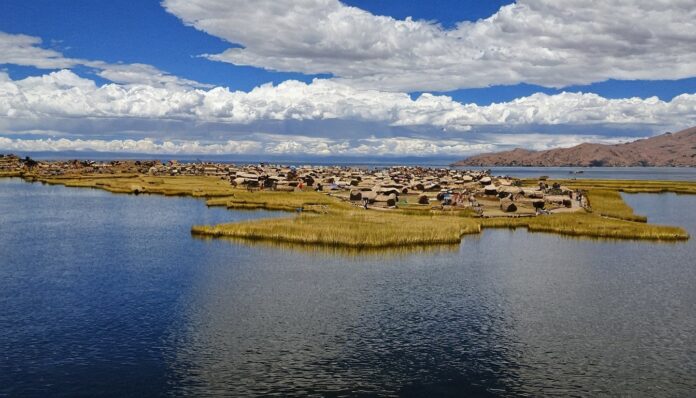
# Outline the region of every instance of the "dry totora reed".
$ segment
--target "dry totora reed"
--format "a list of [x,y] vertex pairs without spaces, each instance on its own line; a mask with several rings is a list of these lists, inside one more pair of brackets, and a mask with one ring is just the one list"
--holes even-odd
[[249,192],[231,187],[228,182],[216,177],[163,177],[128,175],[87,176],[40,179],[46,183],[103,189],[117,193],[145,193],[188,196],[207,198],[207,205],[237,209],[302,210],[301,214],[289,218],[259,220],[213,226],[196,226],[191,230],[195,234],[210,236],[227,236],[233,238],[335,247],[370,248],[458,244],[462,235],[477,233],[483,228],[524,227],[531,231],[560,233],[565,235],[623,239],[672,240],[687,240],[690,236],[682,228],[647,224],[644,216],[636,215],[620,196],[620,191],[696,193],[696,183],[685,182],[593,180],[563,180],[562,185],[587,190],[593,213],[579,212],[520,218],[474,218],[470,210],[454,211],[435,210],[427,206],[405,206],[401,209],[389,211],[360,210],[345,202],[325,194],[313,192]]
[[678,227],[657,225],[609,218],[587,213],[567,213],[547,216],[519,218],[497,218],[481,219],[481,225],[485,228],[509,228],[524,227],[533,232],[551,232],[566,235],[603,238],[626,239],[657,240],[684,240],[689,239],[689,234],[683,229]]
[[194,226],[192,232],[196,234],[293,243],[366,248],[389,247],[416,245],[438,245],[459,243],[463,234],[479,233],[480,227],[476,220],[469,218],[441,216],[418,216],[359,210],[332,212],[324,215],[312,214],[304,214],[289,218],[259,220],[210,226]]

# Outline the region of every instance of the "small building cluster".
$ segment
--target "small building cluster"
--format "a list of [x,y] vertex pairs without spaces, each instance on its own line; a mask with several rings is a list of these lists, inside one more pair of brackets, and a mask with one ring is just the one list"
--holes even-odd
[[17,156],[13,155],[4,155],[0,154],[0,172],[19,172],[22,168],[22,164],[20,160]]
[[543,180],[535,187],[523,187],[520,180],[508,177],[496,177],[484,170],[467,170],[405,166],[385,168],[370,168],[331,166],[289,166],[266,164],[237,165],[228,163],[126,160],[108,161],[35,161],[29,158],[21,159],[13,155],[0,156],[0,170],[27,172],[40,177],[117,174],[139,174],[157,176],[207,176],[228,180],[231,185],[251,191],[258,190],[288,191],[311,190],[327,193],[361,207],[386,210],[401,207],[420,207],[427,206],[445,210],[469,208],[482,216],[535,215],[550,212],[576,211],[588,205],[582,194],[556,184],[549,185]]

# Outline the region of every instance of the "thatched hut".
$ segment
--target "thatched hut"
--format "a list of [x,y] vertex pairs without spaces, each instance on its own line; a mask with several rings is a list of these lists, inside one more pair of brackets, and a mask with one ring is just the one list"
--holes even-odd
[[270,177],[263,179],[263,184],[264,188],[273,188],[281,179],[280,177],[272,176],[271,175]]
[[569,197],[562,195],[546,195],[545,197],[545,201],[549,203],[556,204],[554,205],[566,206],[566,202],[570,206],[572,206],[572,202]]
[[510,186],[502,186],[498,188],[499,193],[500,192],[503,192],[508,193],[514,196],[522,192],[522,189],[518,187]]
[[396,195],[391,194],[389,195],[379,194],[375,197],[374,202],[380,203],[384,203],[388,206],[391,207],[396,205]]
[[369,203],[374,203],[378,195],[376,192],[372,191],[363,191],[361,192],[362,198],[363,200],[368,202]]
[[500,203],[500,209],[505,212],[513,212],[517,211],[517,207],[515,203],[512,201],[508,199],[502,199]]
[[498,190],[496,189],[498,188],[493,185],[486,185],[484,189],[484,193],[487,195],[497,195]]
[[390,206],[396,206],[396,205],[398,201],[398,196],[395,194],[391,194],[389,195],[388,196],[387,205]]
[[258,180],[259,176],[255,174],[250,173],[238,172],[237,172],[235,177],[242,178],[243,178],[246,180]]
[[349,196],[350,201],[361,201],[363,198],[362,192],[358,190],[353,190],[351,191],[350,192],[350,198]]
[[524,189],[523,192],[524,196],[528,198],[540,199],[544,198],[544,194],[543,191],[537,190],[528,189]]
[[399,189],[392,187],[383,187],[376,190],[379,194],[389,195],[392,194],[397,195],[400,193]]
[[438,183],[432,183],[430,184],[425,186],[425,191],[429,191],[431,192],[438,191],[441,189],[441,185]]
[[233,178],[232,185],[237,186],[243,185],[246,179],[239,177],[234,179]]

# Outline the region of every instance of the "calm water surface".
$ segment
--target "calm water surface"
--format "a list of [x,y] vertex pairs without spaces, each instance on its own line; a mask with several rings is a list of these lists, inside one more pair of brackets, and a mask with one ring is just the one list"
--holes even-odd
[[[238,212],[209,208],[197,199],[118,195],[101,191],[50,186],[3,179],[0,188],[0,396],[95,396],[394,395],[415,396],[592,395],[691,396],[696,388],[696,243],[664,244],[574,239],[522,231],[492,230],[464,239],[461,246],[429,252],[354,255],[303,251],[191,238],[190,225],[270,216],[274,213]],[[682,225],[696,236],[696,196],[632,195],[625,197],[638,212],[649,215],[651,221]]]
[[571,178],[584,179],[604,179],[669,180],[696,181],[696,167],[580,167],[493,167],[489,168],[483,167],[460,167],[457,169],[490,169],[493,175],[506,175],[519,178],[536,178],[544,175],[552,178],[573,179]]

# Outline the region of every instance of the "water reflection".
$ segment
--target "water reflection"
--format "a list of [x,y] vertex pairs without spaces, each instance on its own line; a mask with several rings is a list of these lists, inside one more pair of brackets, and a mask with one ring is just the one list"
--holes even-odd
[[622,197],[627,204],[632,207],[637,214],[643,214],[648,216],[648,221],[652,223],[668,225],[678,225],[683,227],[693,236],[696,232],[696,213],[692,206],[694,202],[694,196],[690,195],[683,195],[672,193],[648,194],[631,194],[621,193]]
[[[386,259],[393,259],[399,256],[408,256],[422,254],[450,254],[458,252],[461,244],[438,244],[377,247],[353,247],[330,245],[298,243],[265,239],[255,239],[220,236],[209,236],[198,234],[192,234],[192,238],[206,241],[217,240],[264,249],[271,249],[285,251],[295,251],[310,254],[350,257],[382,257]],[[462,237],[462,240],[475,240],[480,239],[480,235],[487,230],[507,230],[511,231],[520,230],[528,234],[551,235],[570,241],[585,241],[599,243],[617,243],[631,242],[647,244],[659,244],[676,246],[685,244],[688,240],[653,240],[587,236],[565,235],[554,232],[536,231],[528,231],[526,227],[491,227],[483,228],[480,234],[468,234]]]
[[[106,192],[0,181],[0,353],[0,395],[21,396],[72,395],[128,396],[139,395],[457,395],[586,395],[689,396],[696,388],[696,273],[694,240],[677,244],[623,241],[597,241],[515,230],[485,230],[479,235],[465,237],[459,246],[403,253],[342,253],[191,238],[190,225],[220,223],[269,215],[210,208],[197,199],[113,195]],[[692,234],[696,232],[696,207],[695,196],[626,195],[630,205],[653,222],[684,225]]]
[[354,247],[300,243],[296,243],[263,239],[249,239],[233,237],[217,236],[213,237],[199,234],[192,234],[194,239],[208,240],[221,240],[236,244],[241,244],[254,247],[258,249],[269,249],[293,251],[297,251],[308,254],[339,256],[350,257],[358,257],[363,256],[393,258],[396,256],[404,256],[429,253],[433,254],[442,253],[451,253],[459,251],[459,244],[416,245],[402,246],[372,247]]
[[[351,258],[293,251],[271,250],[258,254],[255,264],[239,263],[215,270],[207,277],[199,279],[187,306],[188,326],[174,337],[178,350],[172,369],[183,378],[181,394],[204,394],[226,390],[233,395],[260,394],[286,395],[379,393],[384,394],[419,395],[427,390],[458,396],[464,387],[468,392],[509,391],[514,385],[514,354],[511,350],[507,315],[496,300],[500,295],[476,292],[477,277],[455,272],[461,265],[443,259],[442,253],[405,256],[391,261],[370,256]],[[462,253],[458,251],[450,254],[458,258]],[[241,252],[254,253],[251,248]]]
[[[684,252],[671,246],[626,242],[602,245],[585,241],[568,245],[553,243],[554,250],[535,251],[536,266],[522,274],[509,269],[501,275],[511,296],[518,298],[510,301],[510,313],[515,314],[518,342],[524,345],[523,355],[519,358],[520,376],[525,381],[520,390],[535,394],[566,394],[581,391],[587,394],[605,394],[648,395],[660,394],[666,388],[672,392],[688,393],[687,385],[694,385],[694,377],[688,374],[691,366],[680,365],[690,354],[683,339],[694,341],[693,333],[686,331],[695,326],[693,310],[686,307],[678,300],[695,298],[684,284],[674,282],[675,278],[694,278],[694,269],[680,262]],[[683,245],[678,248],[692,251],[694,245]]]

